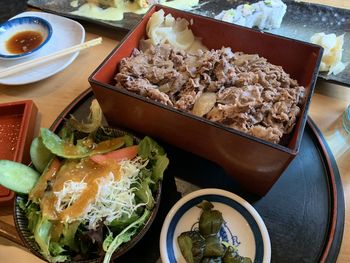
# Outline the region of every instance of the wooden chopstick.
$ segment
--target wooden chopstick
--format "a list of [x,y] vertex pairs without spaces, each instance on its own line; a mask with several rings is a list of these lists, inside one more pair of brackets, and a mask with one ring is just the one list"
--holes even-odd
[[85,49],[94,46],[98,45],[102,43],[102,38],[100,37],[77,45],[75,45],[70,47],[62,50],[60,50],[51,54],[27,61],[23,63],[19,64],[0,70],[0,78],[1,78],[20,72],[29,68],[31,68],[40,64],[51,61],[66,55]]

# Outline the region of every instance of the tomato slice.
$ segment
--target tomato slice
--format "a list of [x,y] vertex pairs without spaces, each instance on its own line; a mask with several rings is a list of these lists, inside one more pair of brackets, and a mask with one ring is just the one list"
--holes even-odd
[[90,159],[99,164],[103,164],[106,160],[112,159],[116,161],[117,162],[119,162],[123,160],[130,160],[136,157],[138,152],[138,145],[134,145],[134,146],[127,147],[110,152],[105,154],[101,154],[95,155],[90,157]]

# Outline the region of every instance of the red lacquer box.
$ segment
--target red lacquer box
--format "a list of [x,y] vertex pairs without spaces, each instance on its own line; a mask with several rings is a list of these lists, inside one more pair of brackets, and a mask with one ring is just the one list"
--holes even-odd
[[[255,194],[264,195],[278,179],[299,151],[308,111],[316,80],[323,48],[311,44],[266,33],[182,11],[155,5],[149,11],[139,23],[110,54],[89,78],[94,93],[100,104],[108,123],[113,126],[123,127],[155,137],[186,150],[215,162],[222,166],[242,187]],[[219,49],[224,46],[236,51],[263,56],[271,63],[282,66],[284,70],[305,87],[305,100],[293,132],[285,145],[274,144],[193,115],[162,104],[114,86],[114,77],[122,58],[130,56],[134,48],[138,47],[140,39],[145,38],[146,34],[146,25],[151,15],[162,8],[166,14],[170,13],[175,17],[180,17],[192,21],[191,28],[195,36],[200,37],[204,45],[211,49]]]
[[[22,101],[0,104],[0,160],[10,160],[27,164],[30,162],[30,157],[29,153],[30,149],[30,145],[34,134],[36,117],[37,115],[37,108],[31,100],[25,100],[27,101]],[[14,193],[5,188],[0,185],[0,205],[7,205],[14,198]]]

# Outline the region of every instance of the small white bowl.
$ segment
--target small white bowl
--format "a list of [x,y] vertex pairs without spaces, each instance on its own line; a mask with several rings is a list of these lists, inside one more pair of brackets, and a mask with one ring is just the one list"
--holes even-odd
[[[0,25],[0,59],[17,59],[26,57],[34,53],[42,48],[50,39],[52,35],[52,27],[48,21],[39,17],[29,16],[21,17],[12,19]],[[22,32],[25,31],[36,31],[42,35],[43,39],[40,45],[30,51],[19,54],[14,54],[7,50],[6,43],[11,37],[18,33]]]
[[242,256],[249,257],[255,262],[269,263],[271,259],[271,248],[269,235],[265,225],[262,219],[256,210],[246,201],[240,197],[230,192],[218,189],[202,189],[191,193],[185,196],[177,202],[169,212],[164,221],[160,238],[160,248],[161,258],[163,263],[185,263],[186,261],[182,255],[177,242],[177,238],[182,232],[189,231],[199,220],[201,209],[196,206],[203,200],[209,201],[214,205],[214,209],[219,210],[222,214],[225,222],[219,232],[221,240],[229,243],[238,247],[238,253]]

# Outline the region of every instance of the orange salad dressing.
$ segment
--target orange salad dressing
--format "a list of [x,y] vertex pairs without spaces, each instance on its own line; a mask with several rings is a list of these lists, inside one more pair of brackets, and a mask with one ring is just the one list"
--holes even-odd
[[124,143],[124,138],[122,137],[117,137],[119,138],[115,138],[108,140],[103,141],[99,143],[98,143],[94,149],[94,151],[98,152],[103,151],[105,151],[112,148],[115,148],[115,146],[119,146],[119,147],[123,145]]
[[64,225],[64,224],[59,221],[55,221],[53,224],[53,227],[51,229],[51,241],[54,242],[58,242],[63,231],[65,226]]
[[[86,148],[86,150],[91,150],[95,153],[99,153],[104,152],[115,149],[124,145],[124,138],[122,137],[117,137],[119,138],[115,138],[108,140],[103,141],[97,144],[90,139],[85,139],[85,140],[81,142],[81,146]],[[73,155],[77,153],[77,146],[73,144],[69,143],[65,143],[64,146],[64,153],[67,155]]]
[[[113,160],[108,161],[101,165],[94,162],[88,158],[80,160],[81,162],[69,160],[61,168],[57,174],[54,182],[52,186],[52,191],[46,192],[42,198],[40,205],[44,216],[46,216],[50,219],[54,220],[65,221],[64,222],[68,220],[73,221],[79,218],[79,216],[85,212],[90,203],[94,201],[98,192],[98,184],[101,178],[107,177],[111,171],[114,175],[116,180],[120,180],[120,166]],[[57,202],[57,198],[54,194],[54,192],[58,192],[62,190],[66,181],[80,182],[84,181],[87,185],[77,200],[70,206],[60,212],[56,211],[55,204]]]
[[49,181],[53,180],[55,178],[56,174],[59,169],[61,165],[60,161],[56,158],[54,159],[53,159],[40,177],[34,188],[31,191],[29,196],[31,200],[37,200],[41,198],[44,194],[44,193],[48,186]]

